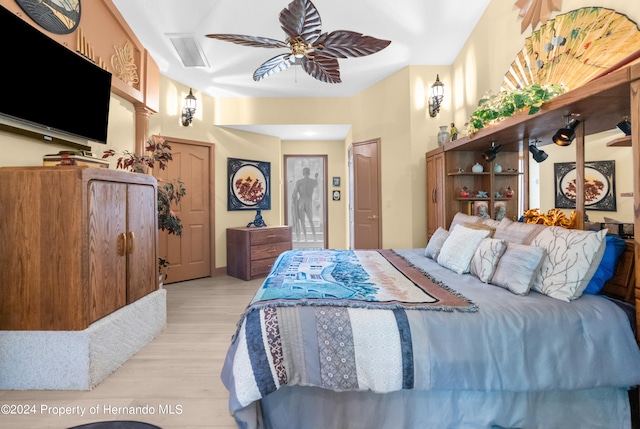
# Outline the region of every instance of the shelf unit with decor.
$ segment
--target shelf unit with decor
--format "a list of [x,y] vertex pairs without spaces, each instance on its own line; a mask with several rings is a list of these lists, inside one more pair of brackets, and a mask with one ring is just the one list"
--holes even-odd
[[[486,210],[486,215],[495,220],[502,205],[505,209],[505,213],[500,215],[515,220],[523,209],[523,181],[524,171],[518,170],[527,168],[526,163],[522,162],[523,154],[519,147],[515,145],[498,153],[494,161],[488,163],[483,160],[482,152],[488,148],[481,150],[435,150],[427,153],[427,234],[429,238],[438,227],[447,228],[456,213],[460,212],[472,215],[479,214],[483,206]],[[440,152],[443,173],[437,173],[435,160]],[[472,172],[472,166],[479,162],[483,167],[483,172]],[[498,163],[502,168],[502,172],[495,172],[495,167]],[[443,183],[442,192],[437,192],[438,183]],[[485,191],[486,197],[480,196],[479,191]],[[442,213],[434,218],[432,213]],[[462,195],[465,188],[469,195]],[[506,196],[510,188],[511,197]],[[435,198],[439,194],[443,198]]]
[[[580,123],[576,129],[576,137],[571,147],[575,150],[577,179],[576,220],[578,225],[584,225],[584,213],[585,209],[584,192],[585,136],[614,129],[622,117],[629,117],[632,125],[631,135],[615,141],[613,145],[631,145],[635,164],[633,175],[634,203],[635,216],[634,229],[640,231],[640,175],[637,170],[640,163],[640,87],[640,63],[636,61],[622,65],[583,85],[545,103],[539,111],[532,115],[523,111],[477,131],[472,136],[465,136],[444,145],[442,150],[445,161],[445,188],[436,203],[445,207],[444,221],[439,226],[447,228],[456,212],[462,205],[459,199],[459,185],[467,180],[474,186],[487,186],[483,180],[489,180],[488,189],[494,190],[501,187],[505,180],[509,182],[516,179],[516,174],[502,173],[491,173],[493,165],[484,166],[490,174],[483,176],[454,174],[462,167],[467,171],[493,143],[504,146],[495,159],[505,168],[517,168],[518,189],[512,187],[516,192],[510,204],[515,204],[516,198],[522,205],[522,210],[527,210],[529,177],[527,148],[531,140],[549,144],[555,132],[564,125],[564,116],[572,114],[579,114]],[[636,283],[640,275],[640,256],[635,251],[634,260],[635,280],[631,286],[636,286],[635,301],[638,314],[637,322],[640,333],[640,284]],[[428,182],[427,193],[427,214],[432,201],[429,196],[433,185]],[[515,167],[515,156],[522,157],[522,163]],[[635,248],[640,247],[640,237],[634,237]],[[472,163],[468,156],[475,157]],[[428,157],[434,151],[426,153]],[[495,202],[495,196],[490,196]]]

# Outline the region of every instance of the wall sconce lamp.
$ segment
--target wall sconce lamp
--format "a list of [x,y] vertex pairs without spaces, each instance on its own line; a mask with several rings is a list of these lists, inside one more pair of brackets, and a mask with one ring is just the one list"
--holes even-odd
[[491,148],[486,151],[482,154],[483,159],[487,162],[491,162],[492,161],[496,158],[496,154],[501,151],[502,147],[502,145],[495,145],[495,142],[492,142]]
[[182,113],[182,126],[188,126],[191,124],[196,111],[197,104],[197,100],[193,94],[191,87],[189,93],[185,98]]
[[625,117],[621,122],[617,124],[617,128],[625,134],[625,136],[630,136],[631,134],[631,124],[629,120]]
[[533,159],[538,163],[540,163],[544,161],[548,158],[548,154],[542,150],[538,149],[537,146],[537,142],[533,142],[533,144],[529,143],[529,150],[533,156]]
[[552,138],[552,141],[556,144],[560,146],[566,146],[570,145],[575,137],[575,130],[580,122],[576,119],[570,120],[571,115],[564,116],[566,125],[565,127],[558,130]]
[[444,92],[444,85],[439,79],[439,75],[437,75],[436,80],[431,87],[428,101],[429,115],[432,117],[436,117],[439,112],[441,103],[442,103]]

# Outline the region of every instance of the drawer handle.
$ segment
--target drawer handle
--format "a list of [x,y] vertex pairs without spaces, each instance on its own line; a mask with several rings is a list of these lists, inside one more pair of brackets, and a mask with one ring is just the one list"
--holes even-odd
[[274,234],[273,234],[272,235],[268,235],[267,238],[274,238],[278,236]]
[[268,248],[267,253],[272,253],[277,252],[277,249],[269,249]]

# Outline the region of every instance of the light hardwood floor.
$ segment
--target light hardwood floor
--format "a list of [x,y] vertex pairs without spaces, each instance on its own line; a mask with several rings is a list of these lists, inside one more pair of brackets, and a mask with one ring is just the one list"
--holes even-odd
[[[6,404],[27,407],[36,413],[28,415],[7,415],[0,410],[0,429],[60,429],[91,422],[109,420],[135,420],[148,422],[166,429],[226,429],[237,428],[227,408],[228,394],[220,380],[220,374],[226,352],[240,316],[261,283],[261,279],[248,282],[225,276],[166,285],[167,295],[167,327],[162,333],[105,380],[91,391],[0,391],[0,406]],[[119,407],[145,407],[155,414],[114,414],[109,411]],[[55,407],[69,407],[72,412],[85,407],[85,416],[73,415],[57,416]],[[90,410],[98,411],[90,416]]]

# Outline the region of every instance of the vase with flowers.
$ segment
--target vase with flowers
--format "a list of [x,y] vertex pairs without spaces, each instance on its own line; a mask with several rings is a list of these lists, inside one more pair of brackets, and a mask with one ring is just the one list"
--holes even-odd
[[[157,167],[162,170],[166,169],[167,163],[173,160],[170,144],[162,137],[155,135],[146,140],[145,155],[139,155],[125,150],[117,160],[116,168],[130,171],[136,173],[149,174],[149,170]],[[157,178],[158,182],[157,193],[158,229],[178,236],[182,236],[182,223],[178,216],[172,211],[172,207],[178,204],[187,193],[183,183],[180,179],[168,181]],[[161,282],[166,277],[169,263],[165,258],[159,258],[158,262]],[[116,155],[115,150],[111,149],[103,152],[102,158],[105,159]]]

